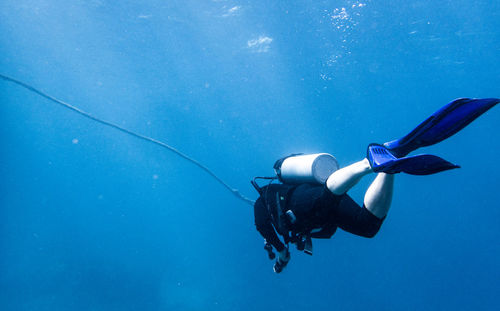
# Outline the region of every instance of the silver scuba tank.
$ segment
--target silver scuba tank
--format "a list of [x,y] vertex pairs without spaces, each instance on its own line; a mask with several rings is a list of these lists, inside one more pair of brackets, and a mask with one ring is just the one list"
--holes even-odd
[[319,153],[315,154],[294,155],[278,160],[274,166],[276,173],[281,181],[284,183],[292,184],[305,183],[315,183],[324,184],[330,175],[339,168],[336,158],[329,154],[325,153]]

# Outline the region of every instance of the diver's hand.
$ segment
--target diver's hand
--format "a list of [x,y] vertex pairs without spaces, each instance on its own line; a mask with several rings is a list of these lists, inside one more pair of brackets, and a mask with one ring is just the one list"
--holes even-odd
[[275,263],[273,267],[274,272],[276,273],[280,273],[285,268],[288,263],[290,259],[290,253],[287,247],[284,250],[278,253],[278,258]]

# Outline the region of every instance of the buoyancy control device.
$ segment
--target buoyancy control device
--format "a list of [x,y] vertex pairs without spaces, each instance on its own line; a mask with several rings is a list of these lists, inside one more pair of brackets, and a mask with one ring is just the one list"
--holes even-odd
[[[263,192],[263,188],[269,189],[266,187],[261,187],[257,184],[256,179],[265,179],[270,180],[269,185],[278,178],[283,184],[290,185],[297,185],[305,183],[320,184],[324,184],[330,175],[339,168],[336,158],[329,154],[325,153],[316,153],[314,154],[294,154],[277,160],[273,166],[276,174],[276,177],[256,177],[252,180],[252,184],[261,196],[268,196]],[[285,244],[291,242],[297,245],[297,248],[307,254],[312,255],[312,246],[310,234],[291,236],[289,234],[283,235],[284,232],[280,232],[285,238]],[[296,218],[292,210],[285,210],[278,199],[277,206],[279,210],[277,214],[282,214],[290,224],[295,224]],[[265,241],[265,249],[268,253],[270,259],[274,258],[271,245]]]

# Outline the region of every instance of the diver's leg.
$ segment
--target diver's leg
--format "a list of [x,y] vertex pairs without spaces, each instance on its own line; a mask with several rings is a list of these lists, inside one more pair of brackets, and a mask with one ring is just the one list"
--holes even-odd
[[394,180],[394,174],[379,173],[368,189],[365,195],[364,200],[364,204],[366,208],[374,215],[378,218],[383,219],[387,214],[391,204],[393,192]]
[[326,182],[327,187],[333,194],[338,195],[342,195],[358,183],[362,177],[372,172],[373,171],[368,160],[365,157],[365,159],[340,169],[336,171],[330,175]]

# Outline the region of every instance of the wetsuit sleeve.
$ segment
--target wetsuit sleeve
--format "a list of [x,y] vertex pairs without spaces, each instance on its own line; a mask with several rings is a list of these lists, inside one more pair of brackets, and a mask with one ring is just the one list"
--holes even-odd
[[259,197],[254,206],[255,223],[257,230],[266,240],[268,242],[280,253],[285,247],[283,243],[280,240],[278,236],[275,231],[271,221],[271,216],[268,210],[265,205]]

